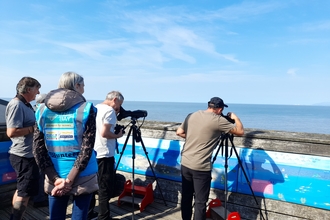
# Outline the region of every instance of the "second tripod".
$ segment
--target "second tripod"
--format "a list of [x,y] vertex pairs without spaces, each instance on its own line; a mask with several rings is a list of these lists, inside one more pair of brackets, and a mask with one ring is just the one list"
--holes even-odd
[[[238,163],[242,170],[249,187],[252,194],[257,205],[259,206],[259,204],[253,191],[252,187],[245,170],[238,154],[233,142],[233,134],[225,133],[220,136],[220,141],[219,146],[213,159],[212,163],[214,163],[221,148],[222,152],[222,157],[224,152],[225,162],[224,166],[225,170],[224,190],[225,198],[225,219],[227,219],[227,200],[228,188],[227,184],[228,174],[228,159],[231,155],[229,157],[229,153],[228,146],[230,140],[231,146],[231,151],[233,150],[237,158]],[[261,210],[260,213],[263,219],[264,219]]]
[[132,219],[134,219],[134,193],[135,163],[136,151],[135,146],[136,142],[140,142],[144,152],[149,164],[149,166],[152,172],[158,187],[159,191],[161,195],[165,205],[167,206],[166,202],[163,195],[161,188],[159,184],[152,165],[148,156],[148,153],[142,139],[140,128],[136,126],[136,120],[135,118],[131,118],[131,122],[130,123],[131,125],[125,141],[121,153],[120,151],[120,156],[116,166],[115,171],[117,171],[119,164],[127,145],[129,139],[131,134],[132,134],[132,180],[133,178],[132,185],[132,200],[133,208],[132,215]]

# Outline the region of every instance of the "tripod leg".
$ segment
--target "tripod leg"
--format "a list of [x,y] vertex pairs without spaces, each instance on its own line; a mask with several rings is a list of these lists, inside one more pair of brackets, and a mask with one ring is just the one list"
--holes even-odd
[[[248,184],[254,199],[254,200],[259,207],[259,204],[257,198],[254,193],[252,188],[251,183],[248,178],[248,177],[245,171],[242,163],[239,157],[234,145],[233,144],[234,151],[236,155],[238,162],[241,167],[244,174],[246,180]],[[265,219],[264,215],[262,214],[261,207],[260,208],[260,214],[263,220],[264,219]]]
[[219,143],[218,148],[215,155],[214,156],[212,162],[213,165],[217,157],[220,150],[221,148],[222,150],[223,144],[224,139],[221,138],[220,145]]
[[160,193],[164,202],[165,206],[167,206],[167,204],[164,197],[159,183],[158,184],[158,179],[155,174],[153,167],[148,156],[148,153],[143,142],[142,137],[141,138],[141,144],[145,153],[147,159],[149,164],[150,169],[151,168],[153,175],[158,187]]
[[[233,136],[231,136],[230,140],[236,156],[239,164],[242,170],[249,187],[252,194],[257,205],[259,206],[259,204],[253,191],[252,187],[245,170],[239,156],[235,147],[233,143]],[[265,218],[262,213],[261,208],[260,206],[260,214],[263,220],[264,218],[265,220]]]
[[130,129],[128,133],[124,144],[121,153],[120,151],[120,156],[117,162],[116,161],[116,165],[115,172],[116,172],[119,165],[125,149],[127,145],[128,140],[132,131],[132,127],[130,127]]
[[251,183],[249,180],[245,170],[238,154],[235,148],[236,147],[233,147],[235,154],[237,158],[239,164],[242,170],[246,180],[249,186],[251,192],[257,205],[259,205],[255,195],[252,188]]
[[228,192],[227,179],[228,175],[227,177],[228,165],[228,139],[226,139],[225,144],[225,165],[224,163],[225,171],[225,179],[224,188],[225,204],[225,214],[224,219],[227,219],[227,196]]
[[130,128],[133,128],[132,149],[132,190],[131,194],[132,198],[132,220],[134,220],[134,200],[135,190],[134,188],[135,184],[134,180],[135,180],[134,174],[135,166],[135,141],[136,129],[135,125]]

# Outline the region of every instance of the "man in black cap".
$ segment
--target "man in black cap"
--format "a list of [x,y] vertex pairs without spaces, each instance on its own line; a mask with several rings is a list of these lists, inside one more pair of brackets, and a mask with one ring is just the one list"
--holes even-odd
[[235,121],[235,123],[228,121],[222,114],[224,107],[228,107],[220,97],[213,97],[208,103],[208,107],[206,110],[202,110],[189,114],[176,132],[177,135],[185,139],[185,143],[181,155],[182,192],[181,209],[182,220],[191,220],[192,214],[192,201],[194,196],[195,202],[194,219],[199,220],[206,220],[206,203],[207,203],[210,190],[212,164],[211,160],[213,151],[217,146],[221,133],[229,133],[241,136],[244,134],[244,128],[239,118],[232,112],[229,117]]

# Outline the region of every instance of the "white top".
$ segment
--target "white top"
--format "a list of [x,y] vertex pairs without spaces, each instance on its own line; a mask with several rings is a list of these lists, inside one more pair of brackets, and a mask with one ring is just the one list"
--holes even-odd
[[96,158],[99,158],[112,157],[115,155],[116,143],[116,139],[109,139],[103,138],[100,134],[101,129],[104,124],[111,124],[111,126],[110,131],[114,133],[114,129],[117,122],[117,118],[115,110],[111,107],[105,104],[96,104],[97,111],[96,122],[96,133],[94,149],[95,150],[97,154]]

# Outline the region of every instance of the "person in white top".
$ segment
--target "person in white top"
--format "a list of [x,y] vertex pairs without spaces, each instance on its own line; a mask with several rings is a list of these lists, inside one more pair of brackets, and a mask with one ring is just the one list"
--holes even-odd
[[117,121],[117,114],[119,113],[121,105],[123,104],[124,98],[120,92],[116,91],[110,91],[107,95],[105,100],[101,103],[96,105],[97,110],[96,123],[96,135],[94,149],[97,154],[96,158],[98,163],[98,176],[99,190],[98,194],[99,206],[98,220],[107,220],[112,219],[110,216],[110,210],[109,201],[112,195],[114,181],[114,167],[115,161],[114,157],[116,148],[116,139],[123,136],[123,132],[121,129],[117,135],[114,131]]

